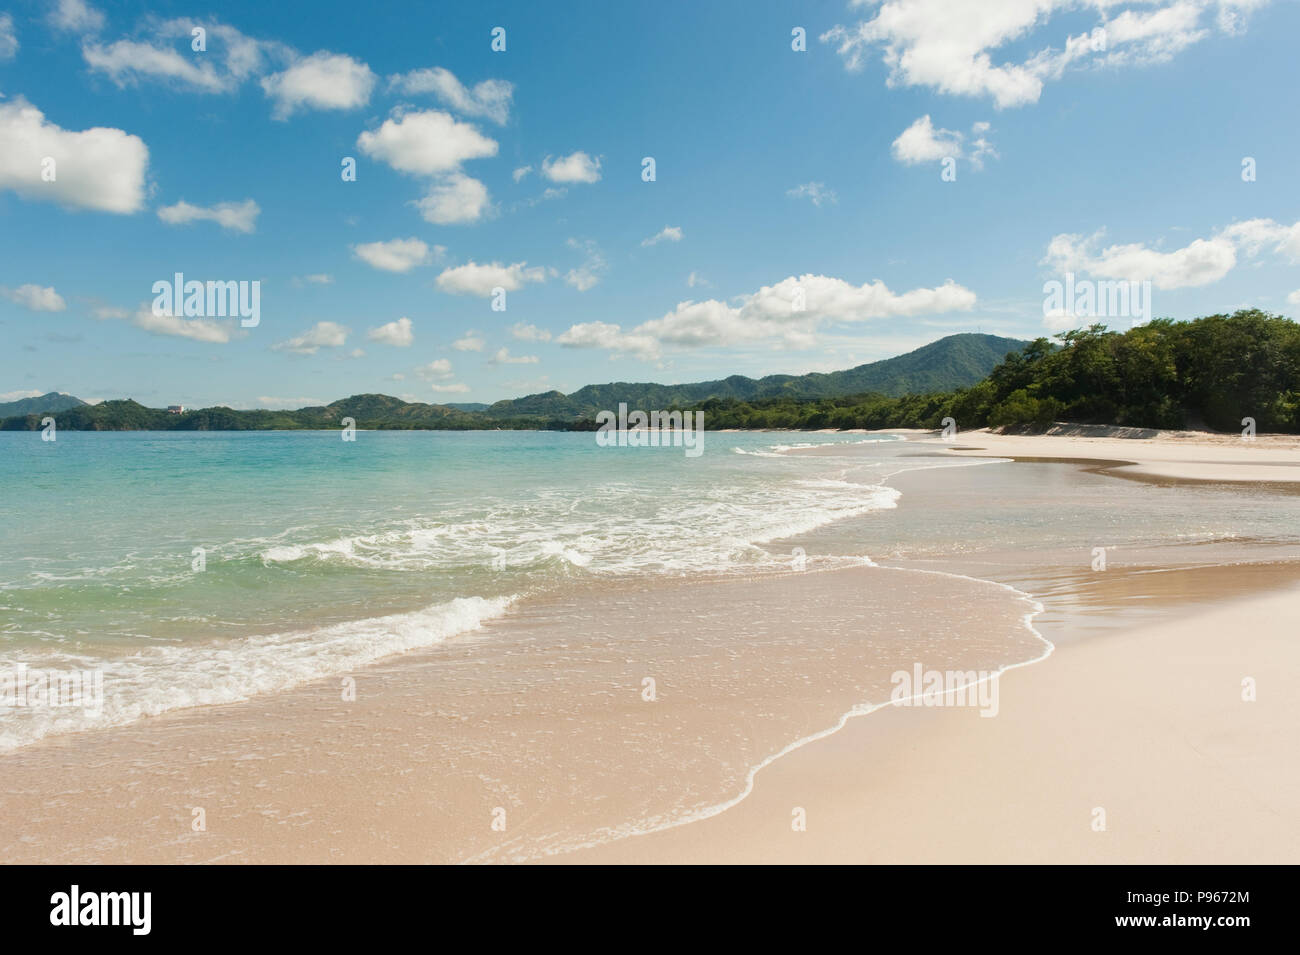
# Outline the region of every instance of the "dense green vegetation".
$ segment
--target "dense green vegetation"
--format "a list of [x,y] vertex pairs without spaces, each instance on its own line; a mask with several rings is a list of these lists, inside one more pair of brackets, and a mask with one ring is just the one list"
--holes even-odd
[[[1241,429],[1242,418],[1251,417],[1262,432],[1300,433],[1300,324],[1252,309],[1185,322],[1162,319],[1119,333],[1100,325],[1026,343],[986,336],[951,336],[890,363],[928,353],[924,362],[892,366],[891,375],[914,373],[923,365],[936,375],[979,358],[978,349],[999,341],[1022,347],[1005,353],[983,380],[963,388],[896,395],[878,392],[818,395],[817,389],[838,374],[836,388],[886,361],[824,376],[725,379],[706,399],[689,398],[691,386],[617,385],[590,386],[566,397],[557,392],[494,405],[484,410],[409,402],[382,395],[358,395],[325,406],[286,411],[238,411],[222,407],[172,414],[127,400],[75,407],[54,413],[59,428],[78,430],[239,430],[339,428],[348,416],[362,429],[595,429],[594,413],[624,403],[643,410],[697,409],[704,411],[707,428],[940,428],[943,418],[951,416],[962,430],[983,427],[1043,428],[1057,421],[1163,428]],[[807,391],[785,389],[740,398],[741,382],[757,384],[779,378],[804,382]],[[3,430],[39,430],[41,414],[29,414],[0,421]]]
[[1254,418],[1259,431],[1300,433],[1300,324],[1252,309],[1185,322],[1162,319],[1120,333],[1099,325],[1058,335],[1056,344],[1043,337],[1008,356],[978,385],[950,392],[891,397],[875,394],[810,401],[774,399],[746,402],[720,399],[701,403],[709,428],[940,428],[943,417],[952,417],[962,429],[985,427],[1043,428],[1054,422],[1113,424],[1150,428],[1240,430],[1243,417]]

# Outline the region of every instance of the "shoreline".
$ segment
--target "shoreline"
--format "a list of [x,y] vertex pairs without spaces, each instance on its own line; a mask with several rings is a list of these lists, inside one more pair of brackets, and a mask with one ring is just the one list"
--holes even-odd
[[[742,845],[735,843],[736,833],[753,824],[770,806],[770,799],[791,786],[803,786],[808,773],[843,773],[846,761],[861,760],[855,749],[864,749],[887,763],[918,746],[915,725],[925,728],[924,745],[941,747],[950,734],[970,733],[959,721],[969,710],[901,709],[886,702],[874,704],[856,704],[841,716],[835,725],[800,737],[749,767],[741,793],[690,818],[675,820],[640,833],[624,832],[612,839],[582,849],[563,848],[533,859],[520,858],[515,861],[585,862],[590,861],[730,861],[745,858]],[[32,758],[6,763],[0,755],[0,766],[37,769],[59,763],[73,774],[97,766],[102,770],[110,754],[113,761],[138,761],[161,745],[178,753],[210,750],[237,759],[241,746],[255,752],[265,752],[267,747],[283,747],[286,740],[297,738],[290,748],[298,751],[295,780],[282,780],[281,796],[270,804],[275,815],[282,816],[287,811],[283,803],[308,778],[323,771],[321,762],[304,749],[303,733],[313,734],[310,713],[315,712],[318,720],[329,711],[319,694],[291,691],[238,704],[178,712],[174,721],[170,715],[69,738],[54,739],[37,754],[27,749],[15,751]],[[401,755],[401,746],[394,752],[392,743],[376,751],[362,740],[362,733],[388,735],[404,722],[396,715],[413,707],[430,706],[430,691],[411,674],[432,674],[432,667],[448,665],[449,660],[457,665],[482,665],[484,661],[470,659],[473,646],[485,647],[480,634],[470,634],[447,654],[415,653],[407,656],[389,657],[359,671],[357,676],[377,677],[398,689],[390,697],[389,717],[369,727],[354,724],[347,730],[355,747],[354,753],[336,768],[355,778],[365,774],[364,766],[379,753],[382,760],[393,760]],[[260,832],[257,820],[249,815],[264,811],[244,803],[226,809],[238,812],[242,833],[231,833],[233,848],[213,854],[197,840],[167,839],[148,847],[120,846],[120,852],[131,852],[135,861],[297,861],[293,852],[284,855],[284,846],[259,852],[248,848],[254,842],[275,838],[276,831]],[[406,813],[422,811],[421,798],[428,793],[406,793],[403,813],[383,815],[389,822],[383,851],[352,838],[348,846],[315,846],[307,860],[313,861],[429,861],[431,857],[427,834],[422,836],[419,827],[413,831],[400,822]],[[880,570],[963,578],[977,586],[991,585],[1038,604],[1038,608],[1023,616],[1023,625],[1048,648],[1041,655],[999,667],[993,679],[1000,683],[1008,676],[1007,687],[1052,685],[1053,681],[1028,676],[1039,669],[1028,665],[1059,660],[1051,639],[1033,625],[1043,610],[1042,597],[1031,597],[1013,584],[994,578],[914,566],[876,565]],[[128,803],[136,802],[142,784],[150,790],[148,773],[125,782],[110,775],[101,776],[99,797],[86,802],[66,791],[51,791],[38,786],[24,794],[33,813],[40,805],[51,806],[51,815],[63,816],[54,828],[64,827],[64,839],[71,836],[68,827],[79,828],[86,838],[96,829],[74,820],[95,806],[114,805],[110,793]],[[1232,603],[1233,588],[1259,585],[1259,580],[1247,581],[1246,575],[1229,567],[1201,568],[1202,575],[1217,583],[1218,596],[1212,600],[1211,616]],[[315,804],[310,813],[324,817],[344,813],[345,817],[362,811],[368,786],[357,782],[345,793]],[[772,840],[771,833],[756,843],[754,835],[745,835],[743,843],[761,853],[748,861],[796,861],[809,846],[795,848]],[[775,582],[791,579],[780,575],[727,582],[751,593],[769,597]],[[10,848],[3,855],[4,861],[27,861],[30,832],[6,838]],[[927,817],[930,825],[942,827],[943,813],[932,818],[925,816],[938,810],[934,807],[921,808],[912,801],[905,801],[908,827]],[[491,838],[478,840],[481,848],[454,861],[492,860],[498,853]],[[848,848],[849,855],[838,859],[829,857],[818,861],[863,861],[872,844],[869,838]],[[390,783],[399,784],[416,766],[403,766],[400,759],[390,767]],[[208,722],[226,727],[225,744],[212,748],[214,737]],[[530,622],[526,619],[505,622],[504,627],[526,633]],[[463,802],[443,824],[453,824],[456,817],[475,810]],[[1048,724],[1061,713],[1051,711],[1036,714],[1035,722]],[[658,581],[647,589],[654,594],[651,600],[664,601],[664,589]],[[1116,630],[1115,636],[1147,632],[1149,625]],[[1278,573],[1300,580],[1300,565],[1285,568]],[[3,814],[12,823],[15,815],[27,815],[9,805]],[[1018,777],[1012,769],[998,776],[1007,785]],[[116,861],[118,854],[100,855],[97,848],[94,857],[100,861]],[[898,713],[921,714],[918,720],[900,721]],[[862,824],[849,812],[842,821],[843,825]],[[925,506],[925,493],[918,493],[911,506]],[[940,474],[950,469],[951,465],[937,464],[930,473]],[[1294,609],[1295,594],[1288,594],[1285,607]],[[960,755],[944,750],[942,759],[956,759]],[[994,763],[1007,755],[1000,750],[990,757]],[[861,715],[877,715],[874,721],[852,719]],[[137,824],[158,818],[135,815]],[[555,621],[562,630],[568,627],[562,615]],[[316,689],[335,693],[322,680]],[[839,784],[851,796],[864,793]],[[193,788],[194,780],[186,779],[181,788]],[[265,792],[266,782],[254,783],[248,783]],[[1009,671],[1022,669],[1026,672],[1011,678]],[[1202,653],[1213,649],[1212,642],[1201,647]],[[175,731],[172,742],[166,741],[166,733]],[[960,455],[941,453],[936,459]],[[88,850],[95,840],[88,838],[85,845]],[[842,571],[819,571],[828,576]],[[1069,690],[1056,685],[1057,694]],[[344,737],[334,735],[336,746]],[[209,787],[217,777],[208,776]],[[901,857],[895,861],[919,861]],[[916,442],[924,446],[931,443],[923,440]],[[1071,647],[1069,656],[1074,657],[1075,647]],[[100,844],[107,838],[101,831]],[[100,746],[90,736],[99,737]],[[184,840],[195,844],[182,846]]]
[[[1296,701],[1277,689],[1300,679],[1300,657],[1286,632],[1300,625],[1300,585],[1228,601],[1198,618],[1189,613],[1074,645],[1063,645],[1036,666],[1001,675],[1004,713],[986,723],[965,707],[910,709],[887,704],[869,720],[849,720],[843,728],[764,767],[747,801],[690,829],[653,833],[571,853],[557,861],[573,864],[1080,864],[1231,864],[1293,863],[1300,848],[1300,827],[1289,810],[1300,797],[1300,775],[1288,758],[1288,733],[1300,714]],[[1271,703],[1238,701],[1237,677],[1249,669],[1274,688]],[[1244,625],[1249,632],[1244,652],[1227,652],[1215,627]],[[1181,698],[1177,688],[1187,686],[1216,694],[1208,713]],[[807,831],[793,831],[790,822],[794,808],[806,811]],[[1173,653],[1187,648],[1191,634],[1193,658],[1179,660]],[[1151,724],[1154,713],[1171,721]]]

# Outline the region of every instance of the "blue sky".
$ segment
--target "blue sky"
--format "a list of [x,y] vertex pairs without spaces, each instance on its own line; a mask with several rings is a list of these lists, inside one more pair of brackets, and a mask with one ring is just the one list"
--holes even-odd
[[[1036,338],[1085,321],[1079,315],[1044,315],[1044,282],[1055,279],[1150,281],[1154,315],[1189,318],[1251,305],[1293,316],[1300,301],[1300,129],[1295,116],[1300,6],[1291,0],[1029,0],[664,4],[549,3],[395,4],[224,2],[218,6],[21,0],[0,12],[0,400],[59,389],[89,399],[132,397],[148,405],[291,407],[372,391],[425,401],[485,401],[609,380],[670,381],[842,368],[894,355],[958,330]],[[153,314],[153,285],[179,271],[189,280],[260,282],[260,323]],[[343,157],[356,159],[357,181],[342,181]],[[493,28],[505,28],[505,51],[491,49]],[[807,50],[792,50],[793,28],[804,28]],[[643,157],[655,158],[655,181],[643,181]],[[193,27],[203,27],[206,50],[193,50]],[[505,289],[505,310],[493,310],[493,288]]]

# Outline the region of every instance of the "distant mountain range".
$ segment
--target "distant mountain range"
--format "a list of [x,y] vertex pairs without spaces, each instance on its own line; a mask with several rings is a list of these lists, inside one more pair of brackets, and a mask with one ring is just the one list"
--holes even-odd
[[1029,342],[989,335],[967,333],[948,336],[904,355],[837,372],[766,376],[757,380],[739,375],[720,380],[674,385],[623,382],[586,386],[569,395],[554,391],[484,405],[480,403],[436,404],[409,402],[382,394],[357,395],[328,404],[289,411],[241,411],[223,407],[190,410],[180,415],[149,408],[131,400],[106,401],[93,406],[71,396],[55,393],[0,405],[0,430],[27,430],[39,427],[39,414],[55,414],[58,427],[75,430],[247,430],[337,428],[343,418],[352,418],[359,428],[446,429],[569,427],[590,421],[599,410],[616,409],[621,402],[643,410],[685,409],[712,398],[745,401],[776,398],[806,400],[873,393],[889,396],[953,391],[980,383],[1008,353],[1020,351]]
[[41,396],[0,403],[0,419],[15,416],[58,412],[86,405],[84,401],[71,395],[55,392],[51,392]]
[[586,386],[568,396],[556,391],[496,402],[486,409],[487,416],[506,418],[537,415],[549,418],[587,417],[605,409],[614,409],[621,402],[643,410],[690,406],[711,398],[731,398],[748,401],[761,398],[782,397],[805,399],[876,393],[891,396],[947,391],[969,387],[982,380],[1010,352],[1018,352],[1030,342],[984,334],[967,333],[948,336],[903,355],[835,372],[800,375],[772,375],[757,379],[737,375],[720,380],[674,385],[623,382]]

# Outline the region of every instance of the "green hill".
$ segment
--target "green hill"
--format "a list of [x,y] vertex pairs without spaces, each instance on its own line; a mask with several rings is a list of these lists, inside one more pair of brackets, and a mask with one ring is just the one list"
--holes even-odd
[[1008,353],[1020,351],[1029,342],[990,335],[967,333],[948,336],[903,355],[831,373],[811,373],[799,376],[775,375],[754,379],[738,375],[719,380],[675,385],[621,382],[586,386],[568,395],[553,391],[495,403],[485,411],[489,416],[506,418],[529,414],[557,418],[590,417],[600,410],[616,408],[621,401],[632,407],[658,409],[690,406],[712,398],[729,398],[744,401],[781,397],[805,399],[843,396],[871,392],[893,397],[911,394],[950,391],[971,386],[985,378]]
[[86,405],[84,401],[69,394],[50,392],[41,396],[0,403],[0,419],[19,415],[54,413]]

